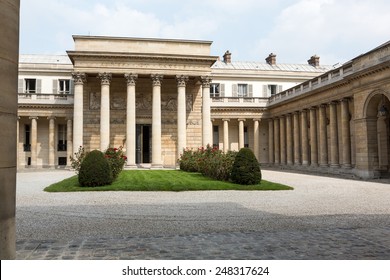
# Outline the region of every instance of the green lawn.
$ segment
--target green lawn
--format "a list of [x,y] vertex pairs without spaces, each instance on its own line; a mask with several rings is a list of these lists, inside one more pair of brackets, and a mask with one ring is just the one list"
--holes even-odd
[[77,175],[51,185],[44,190],[48,192],[63,192],[86,191],[187,191],[210,190],[291,190],[292,188],[288,186],[262,180],[261,184],[248,186],[219,181],[205,177],[198,173],[192,173],[176,170],[126,170],[121,172],[117,180],[111,185],[96,187],[80,187],[78,183]]

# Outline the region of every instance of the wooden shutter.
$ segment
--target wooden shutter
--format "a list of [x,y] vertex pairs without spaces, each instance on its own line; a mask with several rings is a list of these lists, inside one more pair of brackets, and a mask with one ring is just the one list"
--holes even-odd
[[70,94],[73,95],[74,93],[74,80],[72,79],[70,79]]
[[268,97],[268,85],[263,85],[263,95],[264,97]]
[[237,84],[233,84],[232,87],[232,95],[233,97],[237,97],[238,96],[237,93],[238,89],[238,85]]
[[253,85],[251,84],[248,85],[248,92],[249,90],[248,94],[250,94],[247,96],[252,97],[253,97]]
[[279,85],[278,88],[278,89],[277,93],[281,92],[283,87],[281,86],[283,85]]
[[225,95],[225,85],[224,84],[220,84],[220,97],[224,97]]
[[42,93],[42,80],[40,79],[36,79],[36,93]]
[[24,93],[24,79],[18,79],[18,93]]
[[57,94],[58,92],[58,80],[56,79],[54,80],[53,81],[53,85],[52,90],[53,88],[53,94]]

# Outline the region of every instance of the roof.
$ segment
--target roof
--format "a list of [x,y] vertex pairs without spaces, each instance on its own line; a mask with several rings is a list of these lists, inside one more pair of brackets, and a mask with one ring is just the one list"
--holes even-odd
[[318,67],[315,67],[308,64],[279,64],[271,65],[267,63],[255,62],[236,62],[226,63],[222,61],[216,61],[211,68],[214,69],[237,70],[249,70],[272,71],[280,71],[301,72],[305,72],[322,73],[334,69],[333,66],[322,65]]
[[24,54],[20,54],[19,57],[19,63],[24,63],[29,64],[27,63],[38,64],[57,64],[72,65],[72,64],[68,56],[69,55],[46,55],[38,54],[40,55],[34,54],[27,54],[29,55]]

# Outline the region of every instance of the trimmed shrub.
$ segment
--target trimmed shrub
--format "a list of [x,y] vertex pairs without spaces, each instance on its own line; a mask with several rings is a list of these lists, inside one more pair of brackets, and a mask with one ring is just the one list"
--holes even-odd
[[79,173],[78,178],[80,186],[87,187],[93,187],[106,185],[110,185],[113,181],[112,172],[111,167],[108,161],[105,157],[103,153],[97,150],[93,150],[87,154],[81,164]]
[[127,158],[124,154],[121,147],[117,148],[109,148],[105,151],[104,155],[105,157],[108,161],[111,167],[112,174],[113,180],[116,180],[120,172],[123,170],[125,162],[126,162]]
[[248,148],[242,148],[238,153],[235,158],[231,174],[231,179],[233,183],[244,185],[253,185],[261,183],[261,173],[260,166],[253,152]]

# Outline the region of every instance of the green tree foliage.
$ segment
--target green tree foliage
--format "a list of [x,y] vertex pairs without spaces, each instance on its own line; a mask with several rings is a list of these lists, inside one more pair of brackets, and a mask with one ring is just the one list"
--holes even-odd
[[86,187],[93,187],[106,185],[110,185],[113,181],[112,172],[110,164],[105,157],[103,153],[97,150],[93,150],[86,155],[84,159],[81,163],[81,165],[78,176],[79,184]]
[[232,168],[231,177],[232,182],[243,185],[252,185],[259,184],[261,180],[261,173],[260,166],[253,152],[248,148],[242,148],[238,153],[235,158],[234,163]]

